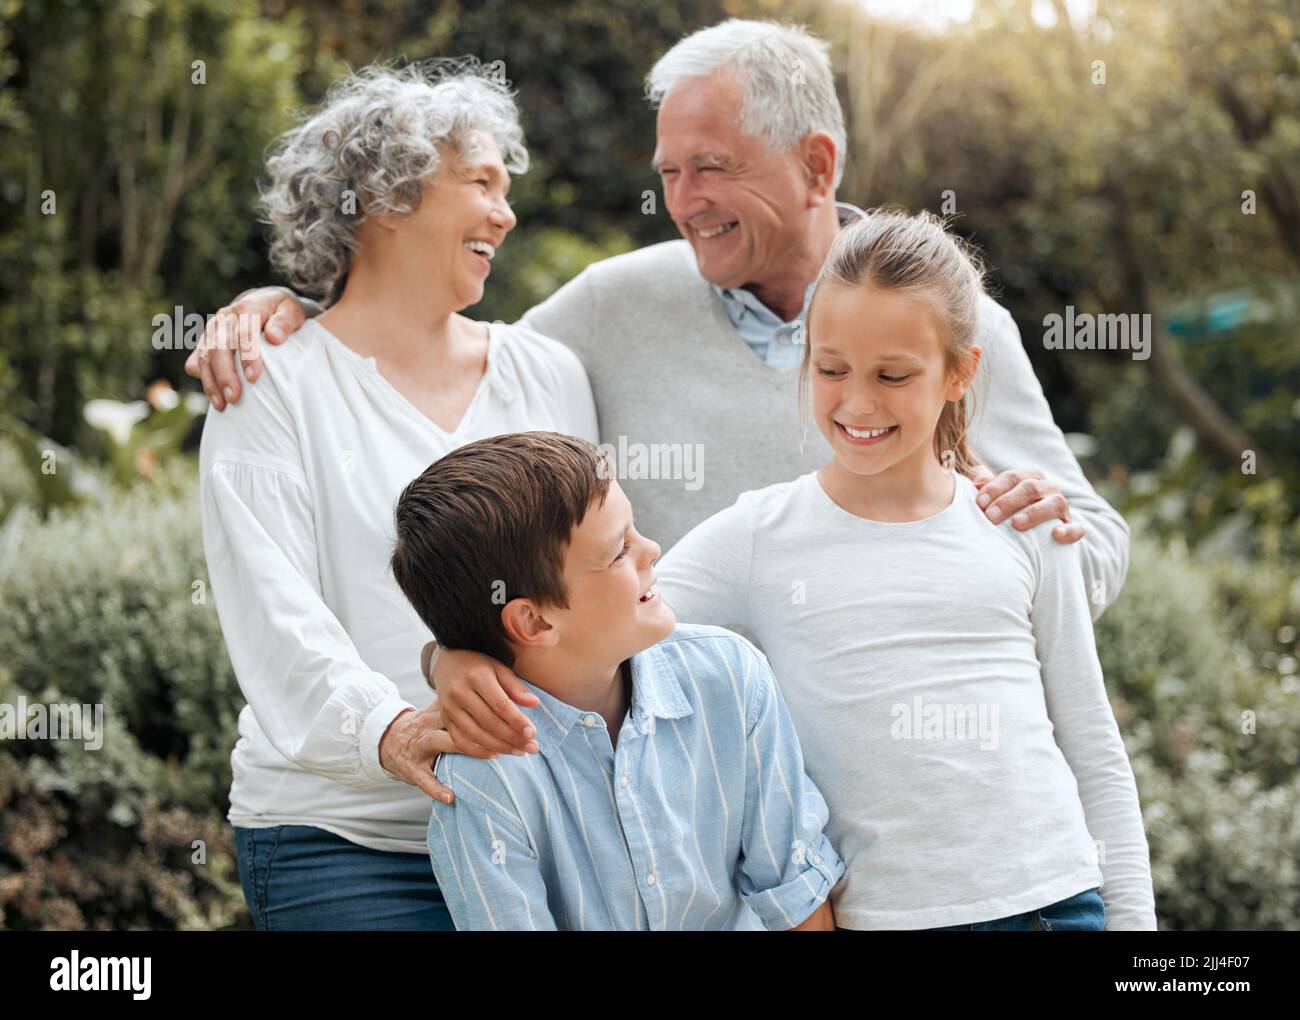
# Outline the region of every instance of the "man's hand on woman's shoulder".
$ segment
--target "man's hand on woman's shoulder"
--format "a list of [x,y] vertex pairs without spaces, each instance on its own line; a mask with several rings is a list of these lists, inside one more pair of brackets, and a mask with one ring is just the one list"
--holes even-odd
[[283,287],[264,287],[245,292],[229,305],[219,310],[208,323],[202,340],[186,360],[185,373],[200,380],[205,394],[218,411],[239,400],[242,390],[237,365],[242,365],[244,376],[251,384],[261,375],[260,344],[264,336],[268,343],[279,345],[306,320],[306,315],[297,295]]

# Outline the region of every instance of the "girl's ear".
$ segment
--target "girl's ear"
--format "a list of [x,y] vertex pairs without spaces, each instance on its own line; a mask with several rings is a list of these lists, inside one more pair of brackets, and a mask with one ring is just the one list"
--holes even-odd
[[541,613],[540,608],[532,599],[518,598],[507,603],[501,610],[501,621],[510,642],[518,647],[546,647],[554,644],[558,635],[552,626]]
[[962,399],[971,386],[982,355],[982,350],[980,346],[972,344],[965,352],[963,363],[949,377],[948,387],[945,394],[946,399],[950,401],[957,401]]

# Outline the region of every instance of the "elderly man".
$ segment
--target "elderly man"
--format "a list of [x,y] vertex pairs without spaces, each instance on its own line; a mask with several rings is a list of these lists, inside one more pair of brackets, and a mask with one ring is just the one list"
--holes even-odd
[[[637,528],[669,547],[694,525],[733,502],[739,493],[816,470],[832,453],[818,433],[801,442],[796,413],[802,319],[816,275],[840,226],[865,213],[835,198],[842,177],[847,138],[825,43],[797,27],[733,19],[685,37],[656,63],[647,77],[647,95],[658,111],[654,166],[662,178],[665,206],[683,237],[594,263],[519,321],[563,342],[580,355],[594,390],[602,441],[623,457],[619,479],[637,512]],[[1052,535],[1062,543],[1083,540],[1081,561],[1094,617],[1117,596],[1127,571],[1128,525],[1090,486],[1051,415],[1009,312],[985,298],[977,341],[984,351],[976,379],[972,447],[988,469],[979,472],[982,504],[991,520],[1022,529],[1057,520]],[[269,342],[280,343],[304,320],[302,303],[281,288],[263,288],[243,295],[213,321],[264,320]],[[240,397],[234,350],[205,343],[186,362],[218,409]],[[484,716],[483,746],[503,752],[519,744],[519,734]],[[255,381],[262,367],[256,357],[243,362],[247,380]]]

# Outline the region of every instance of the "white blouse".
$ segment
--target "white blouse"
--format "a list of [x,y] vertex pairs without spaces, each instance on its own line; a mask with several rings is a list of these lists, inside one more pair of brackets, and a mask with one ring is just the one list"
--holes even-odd
[[511,431],[552,430],[598,441],[596,413],[587,377],[577,357],[564,346],[525,327],[491,324],[486,373],[455,431],[447,433],[411,404],[380,374],[375,359],[362,357],[313,320],[281,346],[264,345],[265,372],[235,406],[207,413],[200,456],[203,537],[212,589],[228,651],[247,704],[239,716],[239,738],[232,755],[231,824],[250,827],[296,824],[316,826],[373,849],[425,854],[430,801],[424,792],[393,777],[378,764],[378,741],[400,711],[428,704],[433,696],[419,670],[420,649],[431,635],[400,591],[389,569],[397,496],[430,463],[469,441]]

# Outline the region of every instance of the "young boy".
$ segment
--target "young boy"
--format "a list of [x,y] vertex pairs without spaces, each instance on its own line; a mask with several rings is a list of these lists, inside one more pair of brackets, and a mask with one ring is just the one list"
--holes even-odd
[[805,770],[798,740],[765,658],[738,634],[715,627],[675,627],[675,617],[653,588],[658,546],[634,530],[632,508],[595,445],[555,432],[527,432],[479,440],[442,457],[404,490],[397,505],[393,572],[402,590],[444,647],[477,650],[509,664],[542,704],[524,710],[537,730],[538,754],[487,759],[442,754],[434,774],[457,793],[451,805],[434,801],[427,838],[433,866],[457,929],[729,929],[748,905],[768,930],[834,928],[828,896],[846,867],[823,833],[829,812]]

